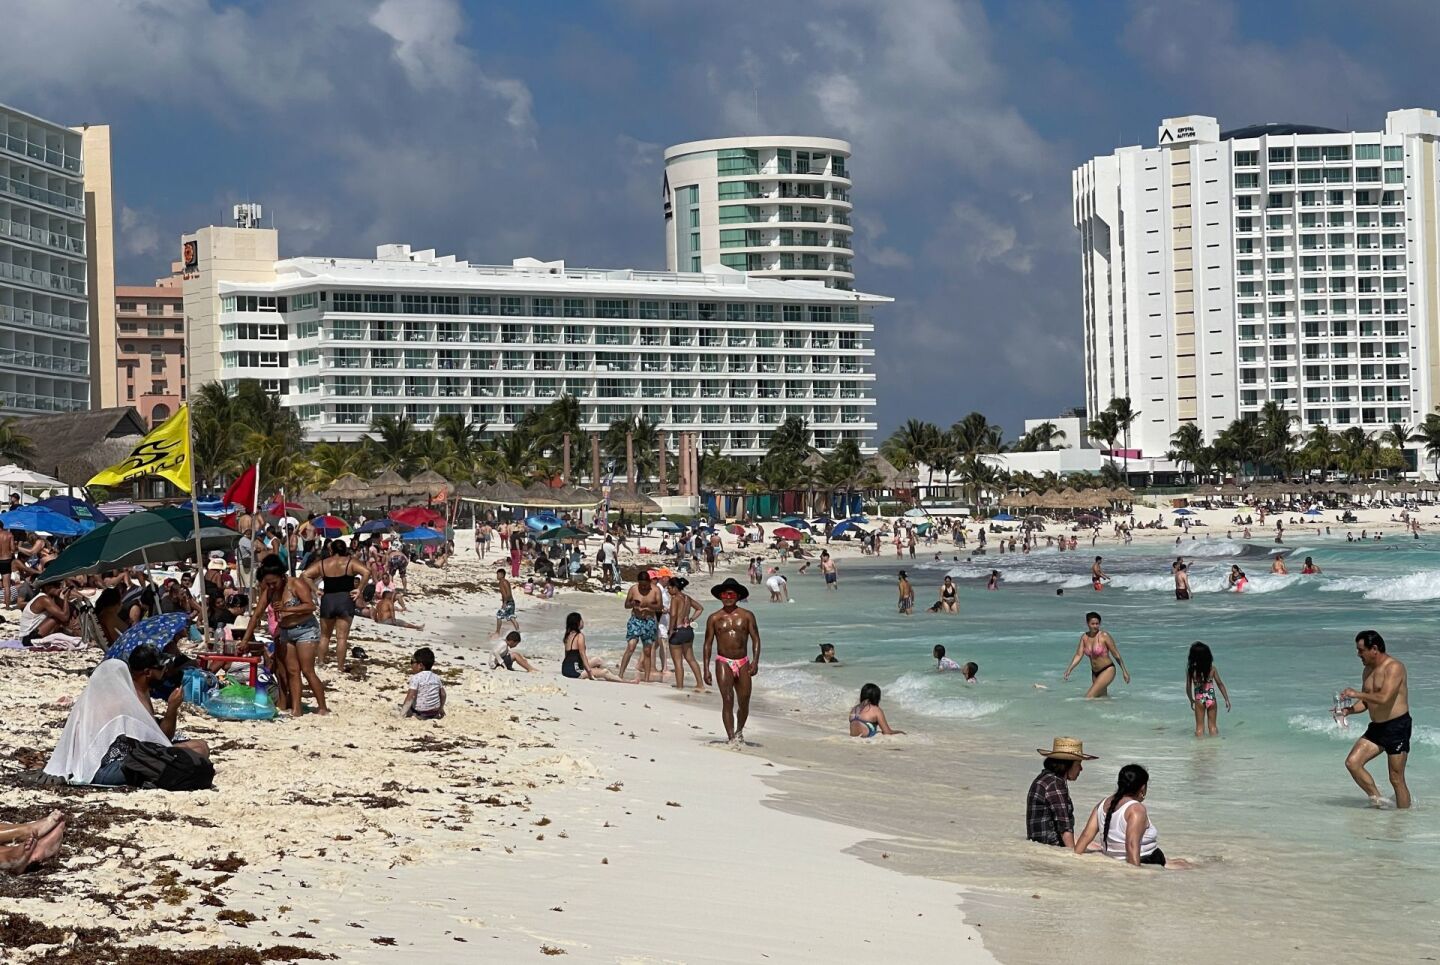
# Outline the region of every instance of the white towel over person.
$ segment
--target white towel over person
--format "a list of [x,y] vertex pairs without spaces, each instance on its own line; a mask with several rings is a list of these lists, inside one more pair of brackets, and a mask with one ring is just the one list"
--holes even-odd
[[127,663],[118,659],[107,659],[100,663],[72,708],[57,746],[45,768],[45,773],[63,778],[70,784],[89,784],[115,738],[124,735],[141,741],[170,746],[170,742],[138,696]]

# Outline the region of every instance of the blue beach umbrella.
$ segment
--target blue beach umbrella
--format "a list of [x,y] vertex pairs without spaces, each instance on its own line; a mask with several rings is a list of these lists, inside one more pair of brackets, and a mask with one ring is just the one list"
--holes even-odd
[[646,528],[669,533],[681,532],[682,526],[666,518],[661,518],[649,524]]
[[445,535],[427,527],[418,527],[400,535],[403,542],[423,542],[444,541]]
[[57,536],[80,536],[94,528],[94,524],[81,522],[48,508],[38,507],[34,504],[0,514],[0,520],[9,529],[30,532],[42,532]]
[[798,517],[790,517],[782,519],[783,524],[789,526],[799,529],[805,530],[810,528],[809,523],[802,518]]
[[413,528],[408,525],[395,520],[387,519],[371,519],[355,530],[355,534],[373,534],[393,531],[402,534],[410,532]]
[[91,523],[97,526],[109,522],[109,517],[103,514],[98,505],[91,501],[63,494],[50,497],[32,504],[33,507],[49,509],[71,519],[86,523]]
[[1319,516],[1324,515],[1322,511],[1313,507],[1312,509],[1306,511],[1303,515],[1310,516]]
[[1173,510],[1176,515],[1184,516],[1195,515],[1194,511],[1184,507]]
[[148,644],[162,651],[177,635],[188,627],[190,620],[189,614],[177,612],[163,614],[142,620],[123,632],[105,653],[105,659],[115,659],[126,660],[131,652],[140,646]]
[[1016,516],[1003,512],[991,517],[992,520],[1002,522],[1018,521]]

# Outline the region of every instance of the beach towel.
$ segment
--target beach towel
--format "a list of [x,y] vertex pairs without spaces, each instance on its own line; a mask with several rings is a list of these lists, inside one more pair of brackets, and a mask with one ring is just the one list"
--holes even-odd
[[123,735],[135,739],[169,746],[170,742],[137,695],[126,662],[111,659],[102,661],[91,676],[87,685],[75,702],[56,748],[45,768],[45,773],[63,779],[72,784],[89,784],[115,738]]

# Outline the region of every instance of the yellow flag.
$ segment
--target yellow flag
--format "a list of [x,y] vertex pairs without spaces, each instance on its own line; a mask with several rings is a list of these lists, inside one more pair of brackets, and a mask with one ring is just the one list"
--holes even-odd
[[126,459],[100,472],[90,479],[87,485],[113,487],[142,478],[158,475],[166,479],[185,492],[191,492],[191,474],[190,470],[191,448],[188,405],[183,405],[174,415],[147,435],[132,451]]

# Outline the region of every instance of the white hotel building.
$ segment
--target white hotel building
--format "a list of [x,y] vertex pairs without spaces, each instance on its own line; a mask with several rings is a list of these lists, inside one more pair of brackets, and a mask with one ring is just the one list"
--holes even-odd
[[375,259],[276,258],[277,240],[273,229],[208,227],[184,238],[194,256],[184,275],[185,311],[192,336],[190,384],[257,378],[297,411],[311,440],[358,440],[379,415],[404,416],[423,428],[450,412],[506,432],[527,411],[568,393],[581,401],[583,429],[602,432],[615,419],[638,415],[664,430],[698,432],[703,447],[750,458],[764,453],[772,429],[789,415],[807,419],[821,450],[850,437],[870,451],[875,430],[872,306],[891,299],[714,268],[701,272],[576,269],[561,263],[519,259],[510,266],[480,266],[399,245],[380,246]]
[[1345,132],[1287,124],[1264,125],[1221,133],[1215,117],[1193,116],[1165,119],[1153,148],[1126,147],[1083,164],[1073,174],[1074,222],[1081,233],[1087,410],[1094,414],[1124,395],[1140,413],[1129,443],[1147,456],[1161,455],[1180,424],[1193,421],[1211,439],[1231,421],[1275,400],[1294,414],[1301,425],[1379,431],[1392,422],[1418,423],[1435,407],[1440,375],[1437,299],[1440,295],[1440,174],[1435,153],[1440,121],[1433,110],[1390,111],[1383,132]]

